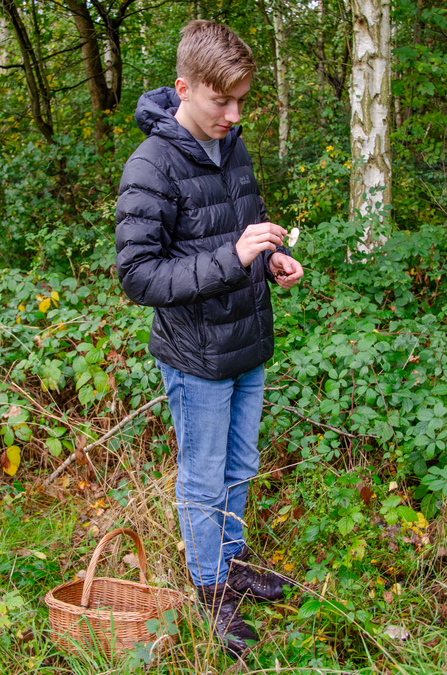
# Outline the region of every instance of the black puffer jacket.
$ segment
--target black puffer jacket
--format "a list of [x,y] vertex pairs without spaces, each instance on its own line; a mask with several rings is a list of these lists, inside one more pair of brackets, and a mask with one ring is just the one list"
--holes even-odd
[[241,127],[231,129],[226,138],[221,141],[221,167],[217,167],[188,131],[178,124],[173,115],[180,102],[175,90],[165,87],[141,95],[136,112],[136,123],[148,137],[131,156],[125,166],[119,189],[116,236],[118,276],[126,293],[136,304],[156,307],[149,345],[150,353],[161,361],[188,374],[211,380],[220,380],[240,375],[267,361],[273,354],[273,318],[266,276],[273,280],[267,265],[270,252],[258,256],[247,269],[243,267],[236,252],[235,245],[246,226],[267,220],[249,156],[240,136]]

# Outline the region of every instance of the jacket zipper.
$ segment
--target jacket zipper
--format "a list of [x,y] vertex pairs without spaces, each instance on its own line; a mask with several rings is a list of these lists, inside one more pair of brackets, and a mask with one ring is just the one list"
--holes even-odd
[[198,340],[200,349],[201,357],[203,364],[205,361],[205,339],[204,330],[203,309],[201,303],[197,303],[199,304],[194,305],[196,312],[196,320],[198,328]]
[[[254,288],[253,278],[251,273],[249,277],[250,281],[250,286],[254,311],[256,318],[258,326],[258,338],[259,350],[260,354],[262,353],[261,334],[261,324],[259,315],[256,304],[256,300]],[[221,167],[221,173],[223,181],[225,186],[226,192],[235,215],[236,221],[239,227],[239,222],[236,210],[229,186],[226,177],[225,170]]]

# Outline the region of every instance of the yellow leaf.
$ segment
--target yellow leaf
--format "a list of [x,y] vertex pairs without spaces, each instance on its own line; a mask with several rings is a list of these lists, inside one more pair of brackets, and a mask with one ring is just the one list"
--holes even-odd
[[26,310],[24,309],[26,309],[24,304],[22,303],[20,303],[18,307],[19,311],[22,312]]
[[44,299],[43,296],[39,295],[36,295],[36,299],[39,301],[42,301]]
[[391,586],[391,592],[398,596],[402,595],[402,588],[401,584],[397,583],[396,583]]
[[284,559],[284,554],[277,552],[273,554],[272,558],[273,562],[277,563],[278,562]]
[[284,564],[284,569],[286,572],[290,572],[294,569],[295,565],[295,563],[291,562],[293,563],[290,563]]
[[16,323],[19,324],[21,323],[21,318],[19,315],[16,319]]
[[57,291],[52,291],[51,294],[51,298],[56,302],[60,301],[59,300],[59,295]]
[[427,521],[422,513],[419,512],[417,513],[418,517],[418,526],[423,529],[427,528],[429,525],[428,521]]
[[65,475],[62,480],[62,487],[65,489],[69,487],[70,485],[70,477],[66,475]]
[[21,457],[20,449],[17,445],[13,445],[6,449],[7,455],[9,462],[9,466],[6,470],[4,467],[4,472],[11,476],[15,475],[20,465],[20,461]]
[[249,28],[250,33],[255,34],[256,34],[257,30],[256,27],[250,27],[250,30]]
[[46,560],[47,558],[47,556],[42,552],[35,550],[31,550],[31,553],[37,558],[41,560]]
[[39,306],[39,310],[44,313],[46,313],[50,307],[51,305],[51,299],[49,298],[45,298],[44,300],[40,302]]

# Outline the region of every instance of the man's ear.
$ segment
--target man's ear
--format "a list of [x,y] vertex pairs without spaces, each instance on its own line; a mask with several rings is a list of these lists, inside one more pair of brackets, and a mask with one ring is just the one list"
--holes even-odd
[[189,87],[188,83],[186,79],[182,77],[178,77],[175,84],[176,91],[181,101],[189,101]]

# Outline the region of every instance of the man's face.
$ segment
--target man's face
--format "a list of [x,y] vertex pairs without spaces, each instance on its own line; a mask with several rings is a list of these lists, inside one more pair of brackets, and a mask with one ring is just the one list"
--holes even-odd
[[176,88],[182,102],[176,116],[179,123],[186,128],[196,139],[203,140],[220,139],[225,138],[233,124],[239,123],[242,110],[250,89],[251,74],[249,74],[232,88],[226,95],[217,92],[211,87],[201,83],[191,88],[183,77],[176,80]]

